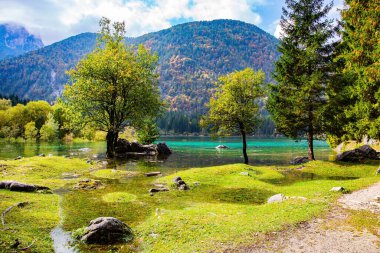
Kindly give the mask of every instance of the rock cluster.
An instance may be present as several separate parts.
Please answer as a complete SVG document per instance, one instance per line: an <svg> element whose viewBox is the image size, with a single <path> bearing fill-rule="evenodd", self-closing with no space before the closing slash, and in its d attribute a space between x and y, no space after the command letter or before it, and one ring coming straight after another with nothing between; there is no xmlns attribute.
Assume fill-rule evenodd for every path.
<svg viewBox="0 0 380 253"><path fill-rule="evenodd" d="M178 176L174 178L173 181L179 190L189 190L189 188L187 184L183 181L181 177Z"/></svg>
<svg viewBox="0 0 380 253"><path fill-rule="evenodd" d="M16 181L0 181L0 189L9 189L10 191L29 192L46 191L50 191L50 188L44 186L40 186L38 185L21 183Z"/></svg>
<svg viewBox="0 0 380 253"><path fill-rule="evenodd" d="M101 188L105 187L104 186L101 182L102 181L90 179L82 179L84 180L80 180L77 184L73 186L73 189L89 190L93 190Z"/></svg>
<svg viewBox="0 0 380 253"><path fill-rule="evenodd" d="M379 157L376 151L371 146L367 145L364 145L356 149L344 152L338 155L336 160L338 161L347 162L360 162L367 159L373 160L377 160L380 158Z"/></svg>
<svg viewBox="0 0 380 253"><path fill-rule="evenodd" d="M139 143L136 141L130 142L124 139L118 139L118 140L115 147L115 153L119 156L130 154L154 155L170 155L172 152L168 146L164 143L158 143L157 145L153 144L147 145L143 145Z"/></svg>
<svg viewBox="0 0 380 253"><path fill-rule="evenodd" d="M124 223L117 219L113 217L100 217L90 221L89 226L85 228L85 233L80 239L84 242L88 244L109 244L125 242L131 241L133 238L133 233L131 228Z"/></svg>

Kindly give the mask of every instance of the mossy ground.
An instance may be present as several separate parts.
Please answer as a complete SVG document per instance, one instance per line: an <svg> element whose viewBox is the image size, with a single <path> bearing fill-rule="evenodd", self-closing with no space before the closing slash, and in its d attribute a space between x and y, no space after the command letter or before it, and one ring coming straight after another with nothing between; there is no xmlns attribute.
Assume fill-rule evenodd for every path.
<svg viewBox="0 0 380 253"><path fill-rule="evenodd" d="M8 190L0 190L0 212L11 206L20 202L27 201L31 203L23 208L14 208L6 214L6 226L0 227L0 252L10 252L10 247L16 238L21 242L20 248L25 247L35 241L31 250L38 253L52 252L52 241L50 237L50 231L59 224L60 220L59 213L59 196L55 194L30 193L12 192ZM51 188L53 191L67 184L67 180L62 179L62 173L71 173L86 176L89 172L90 166L84 161L77 159L69 159L61 157L32 157L19 160L5 161L0 161L0 170L1 180L16 180L20 182L42 185Z"/></svg>
<svg viewBox="0 0 380 253"><path fill-rule="evenodd" d="M72 231L88 225L89 221L100 216L114 216L132 227L136 236L132 243L105 247L80 245L83 252L127 252L132 251L155 252L206 252L212 250L221 251L226 247L252 242L254 233L276 231L322 214L342 193L329 192L333 186L342 186L352 191L362 188L378 181L380 177L375 175L379 163L370 162L366 164L356 165L317 161L308 163L301 171L296 167L250 166L239 164L185 170L159 178L147 178L141 172L135 176L99 177L107 187L97 190L73 190L63 194L61 204L63 215L63 225L66 230ZM24 208L12 210L7 216L11 230L2 230L0 234L1 247L8 247L15 238L28 242L34 239L39 239L33 249L37 252L51 252L49 233L59 222L58 211L58 195L51 194L17 193L0 189L0 205L1 211L15 203L22 201L30 201L31 205ZM10 179L49 186L54 189L64 186L68 188L80 178L68 181L60 178L63 172L79 174L83 177L94 176L90 172L91 166L80 160L55 157L25 159L14 161L0 162L4 179ZM266 204L267 198L279 192L287 196L302 196L308 199L289 199L281 203ZM190 191L177 191L171 180L176 176L180 176L190 187ZM156 183L166 184L170 188L170 192L160 192L151 197L148 191ZM359 219L357 215L352 215L352 222L359 225L367 226L368 221ZM128 201L105 201L104 196L112 196L118 200L122 192ZM143 167L140 172L147 171L147 167ZM129 196L134 196L133 201L129 201Z"/></svg>

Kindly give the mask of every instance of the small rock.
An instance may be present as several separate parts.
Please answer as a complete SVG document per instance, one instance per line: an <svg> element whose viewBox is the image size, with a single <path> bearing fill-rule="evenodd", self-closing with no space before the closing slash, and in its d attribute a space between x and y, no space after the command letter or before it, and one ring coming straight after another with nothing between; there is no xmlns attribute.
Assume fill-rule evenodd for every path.
<svg viewBox="0 0 380 253"><path fill-rule="evenodd" d="M240 175L247 176L249 176L249 172L241 172Z"/></svg>
<svg viewBox="0 0 380 253"><path fill-rule="evenodd" d="M39 154L38 157L43 157L47 156L43 153L41 154Z"/></svg>
<svg viewBox="0 0 380 253"><path fill-rule="evenodd" d="M86 229L86 233L82 236L80 240L88 244L111 244L131 241L133 238L133 233L131 228L124 223L117 219L113 217L100 217L91 221L89 225Z"/></svg>
<svg viewBox="0 0 380 253"><path fill-rule="evenodd" d="M334 187L329 191L338 192L342 192L346 190L344 187L338 186L339 187Z"/></svg>
<svg viewBox="0 0 380 253"><path fill-rule="evenodd" d="M271 196L267 201L267 203L281 202L285 200L285 196L282 194L278 194Z"/></svg>
<svg viewBox="0 0 380 253"><path fill-rule="evenodd" d="M224 145L219 145L215 148L218 149L228 149L228 146Z"/></svg>
<svg viewBox="0 0 380 253"><path fill-rule="evenodd" d="M162 173L160 172L151 172L143 174L148 177L160 175Z"/></svg>
<svg viewBox="0 0 380 253"><path fill-rule="evenodd" d="M178 176L174 178L173 181L175 183L180 180L182 180L182 178Z"/></svg>
<svg viewBox="0 0 380 253"><path fill-rule="evenodd" d="M377 174L380 174L380 166L377 170Z"/></svg>
<svg viewBox="0 0 380 253"><path fill-rule="evenodd" d="M181 190L189 190L189 187L185 184L181 184L183 185L180 185L178 189Z"/></svg>
<svg viewBox="0 0 380 253"><path fill-rule="evenodd" d="M165 191L169 191L169 189L167 188L161 187L163 188L151 188L149 191L149 193L153 193Z"/></svg>
<svg viewBox="0 0 380 253"><path fill-rule="evenodd" d="M48 157L52 157L54 155L50 153L49 152Z"/></svg>
<svg viewBox="0 0 380 253"><path fill-rule="evenodd" d="M22 159L22 156L18 156L13 160L18 160Z"/></svg>

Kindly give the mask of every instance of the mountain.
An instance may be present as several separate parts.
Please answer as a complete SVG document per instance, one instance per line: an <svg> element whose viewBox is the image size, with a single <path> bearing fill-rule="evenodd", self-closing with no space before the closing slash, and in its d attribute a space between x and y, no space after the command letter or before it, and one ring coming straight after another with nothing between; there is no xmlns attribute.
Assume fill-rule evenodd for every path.
<svg viewBox="0 0 380 253"><path fill-rule="evenodd" d="M177 25L170 28L138 37L125 39L127 44L138 44L142 43L160 56L158 71L160 75L160 85L163 95L170 103L172 110L190 113L202 113L205 109L205 104L209 99L215 82L220 75L251 66L254 70L263 69L270 81L270 73L273 69L273 64L279 55L276 49L278 42L276 38L253 25L239 21L229 20L193 22ZM8 95L14 94L24 99L43 99L51 101L60 95L63 86L68 80L65 71L75 66L78 61L86 54L92 51L96 42L96 34L90 33L84 33L64 40L38 50L10 59L5 60L0 62L0 94Z"/></svg>
<svg viewBox="0 0 380 253"><path fill-rule="evenodd" d="M29 33L24 27L14 24L0 24L0 60L20 55L30 51L31 51L44 47L43 43L41 39Z"/></svg>

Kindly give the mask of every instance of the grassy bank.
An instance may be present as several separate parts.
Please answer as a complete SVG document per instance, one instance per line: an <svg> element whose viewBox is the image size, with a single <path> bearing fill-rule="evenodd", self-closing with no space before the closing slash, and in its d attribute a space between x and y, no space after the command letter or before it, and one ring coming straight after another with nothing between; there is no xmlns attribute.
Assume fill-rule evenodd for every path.
<svg viewBox="0 0 380 253"><path fill-rule="evenodd" d="M61 202L64 218L63 225L66 230L72 231L87 225L90 220L100 216L114 216L131 226L136 235L134 242L126 245L102 246L79 246L85 252L127 252L132 251L155 252L206 252L212 250L220 251L224 248L242 244L253 244L256 233L280 230L322 214L342 193L329 192L333 186L343 186L351 192L379 181L380 177L375 175L379 163L355 165L316 161L308 163L301 169L296 167L250 166L239 164L185 170L158 178L145 178L143 173L108 170L92 171L91 166L81 160L56 157L36 157L13 161L0 161L2 178L43 185L56 189L63 187L68 189L82 177L93 177L105 183L105 188L90 191L72 190L64 194ZM21 201L31 201L30 205L22 209L15 209L7 214L7 229L2 228L0 232L0 248L7 248L17 238L26 243L38 239L32 249L36 252L51 252L50 230L56 226L60 219L58 215L58 196L54 194L18 193L0 190L0 209L5 210L8 206ZM149 196L148 191L154 183L167 184L171 191ZM307 198L290 198L280 203L266 204L266 199L278 192L290 197L302 197ZM176 176L180 176L190 187L190 191L177 191L171 180ZM69 180L62 179L62 173L79 174L80 178ZM353 215L353 222L359 219ZM363 225L367 222L360 220Z"/></svg>

